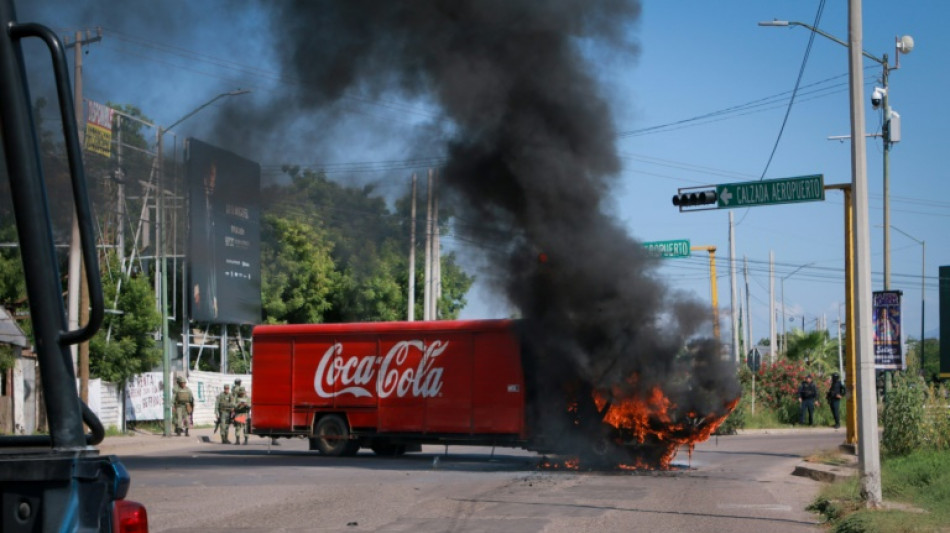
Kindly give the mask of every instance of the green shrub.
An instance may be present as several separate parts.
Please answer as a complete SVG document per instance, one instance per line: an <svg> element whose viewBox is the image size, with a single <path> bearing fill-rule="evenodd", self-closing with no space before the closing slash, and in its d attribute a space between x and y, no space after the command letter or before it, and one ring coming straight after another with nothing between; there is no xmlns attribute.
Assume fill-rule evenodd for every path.
<svg viewBox="0 0 950 533"><path fill-rule="evenodd" d="M916 376L903 373L895 373L893 388L888 392L882 415L882 424L883 428L882 445L886 453L899 456L906 455L919 448L923 441L926 388L922 380Z"/></svg>
<svg viewBox="0 0 950 533"><path fill-rule="evenodd" d="M806 510L818 513L826 522L830 522L840 519L843 513L839 503L833 501L822 495L819 495L811 504L806 507Z"/></svg>
<svg viewBox="0 0 950 533"><path fill-rule="evenodd" d="M789 411L788 400L792 400L797 406L797 391L798 387L808 373L804 365L800 362L782 359L770 365L766 364L762 365L756 375L756 397L764 406L781 411ZM797 414L793 421L797 421Z"/></svg>
<svg viewBox="0 0 950 533"><path fill-rule="evenodd" d="M877 531L871 515L867 512L858 512L849 515L835 525L831 530L834 533L871 533Z"/></svg>
<svg viewBox="0 0 950 533"><path fill-rule="evenodd" d="M927 390L925 406L924 423L921 437L925 447L935 450L950 450L950 400L947 396L947 389L931 384Z"/></svg>

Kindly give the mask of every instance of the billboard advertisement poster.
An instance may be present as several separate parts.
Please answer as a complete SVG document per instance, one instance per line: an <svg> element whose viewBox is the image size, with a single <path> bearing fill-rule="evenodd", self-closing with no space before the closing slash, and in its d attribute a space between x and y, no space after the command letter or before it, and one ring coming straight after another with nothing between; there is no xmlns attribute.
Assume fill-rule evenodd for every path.
<svg viewBox="0 0 950 533"><path fill-rule="evenodd" d="M261 319L260 227L260 165L230 152L194 139L188 139L186 175L189 204L188 262L189 270L189 307L191 320L218 324L258 324Z"/></svg>
<svg viewBox="0 0 950 533"><path fill-rule="evenodd" d="M113 110L107 106L93 101L87 101L87 120L84 139L85 150L110 158L111 153Z"/></svg>
<svg viewBox="0 0 950 533"><path fill-rule="evenodd" d="M902 348L901 313L901 291L875 291L872 298L875 366L876 370L901 370L905 368Z"/></svg>

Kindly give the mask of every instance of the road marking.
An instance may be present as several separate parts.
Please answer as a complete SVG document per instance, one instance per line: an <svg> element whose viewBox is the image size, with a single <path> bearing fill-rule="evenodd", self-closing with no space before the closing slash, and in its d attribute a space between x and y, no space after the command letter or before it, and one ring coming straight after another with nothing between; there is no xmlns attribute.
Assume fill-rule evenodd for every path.
<svg viewBox="0 0 950 533"><path fill-rule="evenodd" d="M791 512L792 509L790 505L776 504L717 504L717 509L736 509L759 510L770 511Z"/></svg>

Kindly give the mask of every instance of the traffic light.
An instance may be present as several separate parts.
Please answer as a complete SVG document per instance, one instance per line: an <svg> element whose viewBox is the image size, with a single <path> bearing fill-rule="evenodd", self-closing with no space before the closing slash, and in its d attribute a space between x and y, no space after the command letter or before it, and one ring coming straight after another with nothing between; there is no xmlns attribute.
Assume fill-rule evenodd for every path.
<svg viewBox="0 0 950 533"><path fill-rule="evenodd" d="M717 194L715 190L707 190L708 191L678 193L678 194L673 196L672 200L673 206L684 207L688 207L702 205L715 204L717 201Z"/></svg>

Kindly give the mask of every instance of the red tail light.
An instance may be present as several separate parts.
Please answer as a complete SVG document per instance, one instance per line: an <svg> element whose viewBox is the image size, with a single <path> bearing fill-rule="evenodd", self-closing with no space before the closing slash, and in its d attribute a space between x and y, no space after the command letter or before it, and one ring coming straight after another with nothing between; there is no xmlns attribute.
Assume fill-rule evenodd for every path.
<svg viewBox="0 0 950 533"><path fill-rule="evenodd" d="M148 533L148 519L146 510L143 504L126 500L119 500L114 503L113 514L113 533Z"/></svg>

